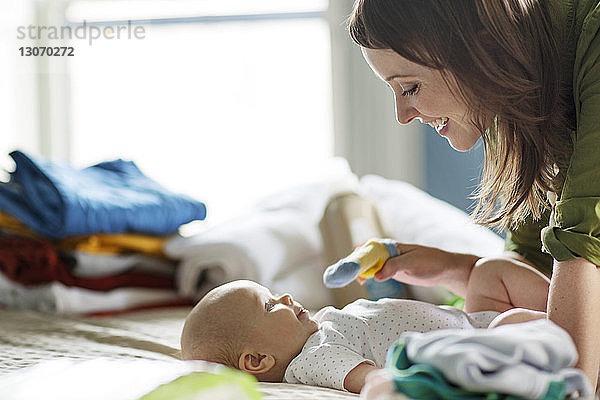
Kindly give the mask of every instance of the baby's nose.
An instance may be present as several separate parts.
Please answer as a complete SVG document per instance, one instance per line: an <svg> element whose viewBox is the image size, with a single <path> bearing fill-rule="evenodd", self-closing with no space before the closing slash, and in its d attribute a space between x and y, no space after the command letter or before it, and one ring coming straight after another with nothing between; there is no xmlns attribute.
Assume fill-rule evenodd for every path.
<svg viewBox="0 0 600 400"><path fill-rule="evenodd" d="M291 295L286 293L287 294L282 295L280 299L280 301L283 305L284 304L289 306L294 304L293 299Z"/></svg>

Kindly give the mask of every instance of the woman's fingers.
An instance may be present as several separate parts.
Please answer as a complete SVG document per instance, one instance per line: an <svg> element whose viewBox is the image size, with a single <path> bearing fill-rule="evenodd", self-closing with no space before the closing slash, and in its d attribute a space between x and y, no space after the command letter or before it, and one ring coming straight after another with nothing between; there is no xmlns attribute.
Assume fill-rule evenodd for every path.
<svg viewBox="0 0 600 400"><path fill-rule="evenodd" d="M436 280L444 264L440 262L439 253L444 253L437 249L419 245L400 243L396 243L399 255L388 259L384 264L380 270L375 273L374 278L377 281L384 281L390 279L394 279L405 283L426 286L432 286L431 280ZM357 278L357 280L360 284L364 284L365 279Z"/></svg>
<svg viewBox="0 0 600 400"><path fill-rule="evenodd" d="M405 244L400 242L396 242L396 245L398 249L399 255L409 253L423 247L423 246L416 245L412 244Z"/></svg>
<svg viewBox="0 0 600 400"><path fill-rule="evenodd" d="M374 276L375 280L380 281L384 281L393 278L400 280L407 275L408 270L411 268L417 267L414 262L414 258L412 253L407 251L389 259L385 262L383 266Z"/></svg>
<svg viewBox="0 0 600 400"><path fill-rule="evenodd" d="M392 258L387 260L381 269L375 273L374 278L377 281L384 281L389 279L393 277L396 273L400 267L399 264L395 258L401 257L399 256Z"/></svg>
<svg viewBox="0 0 600 400"><path fill-rule="evenodd" d="M453 253L432 247L410 244L396 243L399 255L388 259L379 271L375 273L374 278L377 282L392 279L411 285L424 286L428 287L438 285L442 285L451 291L464 297L470 273L475 262L479 259L476 255Z"/></svg>
<svg viewBox="0 0 600 400"><path fill-rule="evenodd" d="M404 276L407 268L415 267L414 264L414 252L423 246L401 243L396 241L396 245L398 249L398 256L388 259L381 269L374 276L375 280L380 281L384 281L396 277L399 281Z"/></svg>
<svg viewBox="0 0 600 400"><path fill-rule="evenodd" d="M392 279L409 284L424 286L431 286L437 281L445 263L440 259L440 255L447 254L438 249L417 245L397 243L399 255L388 259L381 269L374 276L375 280L382 281Z"/></svg>

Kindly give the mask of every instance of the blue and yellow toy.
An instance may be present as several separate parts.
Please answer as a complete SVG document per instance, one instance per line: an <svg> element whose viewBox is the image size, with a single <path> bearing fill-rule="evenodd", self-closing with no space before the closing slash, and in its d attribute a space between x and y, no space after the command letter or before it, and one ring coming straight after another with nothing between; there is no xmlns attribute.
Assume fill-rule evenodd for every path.
<svg viewBox="0 0 600 400"><path fill-rule="evenodd" d="M371 239L365 244L356 248L350 255L329 266L325 271L323 277L323 281L326 287L331 288L337 288L345 286L351 283L357 277L361 277L366 279L371 278L381 269L388 258L398 256L399 252L395 241L391 239Z"/></svg>

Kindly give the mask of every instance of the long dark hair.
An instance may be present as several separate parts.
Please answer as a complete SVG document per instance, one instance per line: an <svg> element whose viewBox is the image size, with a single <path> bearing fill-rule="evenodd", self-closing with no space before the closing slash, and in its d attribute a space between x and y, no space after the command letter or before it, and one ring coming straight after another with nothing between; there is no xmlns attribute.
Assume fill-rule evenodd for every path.
<svg viewBox="0 0 600 400"><path fill-rule="evenodd" d="M449 85L451 80L457 83L451 86L471 110L473 124L481 132L485 150L485 163L480 184L474 195L478 202L472 214L477 222L501 228L514 227L529 216L539 219L547 206L546 191L559 192L562 187L561 176L568 166L572 146L568 129L573 129L571 89L561 83L560 54L547 10L540 0L357 0L349 24L349 32L354 41L364 47L374 49L391 49L410 61L440 71Z"/></svg>

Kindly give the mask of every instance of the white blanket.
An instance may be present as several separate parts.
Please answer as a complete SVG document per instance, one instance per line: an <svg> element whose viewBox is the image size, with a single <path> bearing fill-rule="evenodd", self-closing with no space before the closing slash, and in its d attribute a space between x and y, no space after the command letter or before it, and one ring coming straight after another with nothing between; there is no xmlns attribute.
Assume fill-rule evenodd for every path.
<svg viewBox="0 0 600 400"><path fill-rule="evenodd" d="M140 398L141 394L191 369L210 370L211 366L199 361L178 361L179 341L185 318L190 310L188 306L130 313L112 317L92 318L59 316L52 314L0 309L0 395L0 399L78 399L132 400ZM278 383L258 383L259 389L267 400L338 400L357 399L357 395L330 389ZM224 399L218 394L213 394L210 400ZM205 399L196 393L198 399Z"/></svg>
<svg viewBox="0 0 600 400"><path fill-rule="evenodd" d="M447 251L474 254L480 256L494 256L500 254L503 250L503 239L492 231L484 227L474 224L468 214L445 202L433 197L416 187L405 182L394 180L389 180L376 175L367 175L360 179L360 190L362 194L371 198L377 203L384 229L390 237L400 242L437 247Z"/></svg>
<svg viewBox="0 0 600 400"><path fill-rule="evenodd" d="M528 399L539 399L545 395L551 382L566 382L566 395L577 393L584 398L589 398L593 393L589 382L581 370L570 368L577 362L577 352L575 346L567 332L549 320L539 320L516 324L511 324L492 329L460 330L442 330L425 333L410 332L402 335L405 342L407 357L413 362L431 365L442 373L447 380L465 389L480 392L496 392L510 394Z"/></svg>

